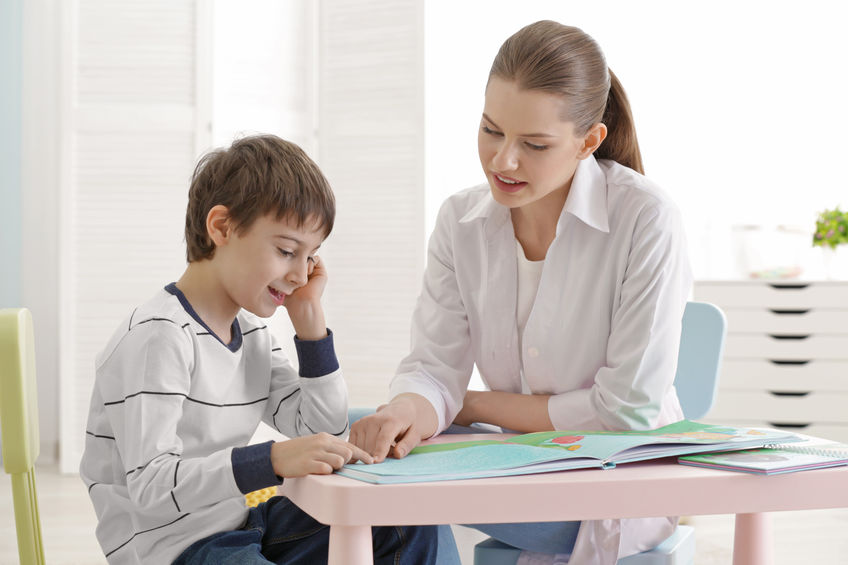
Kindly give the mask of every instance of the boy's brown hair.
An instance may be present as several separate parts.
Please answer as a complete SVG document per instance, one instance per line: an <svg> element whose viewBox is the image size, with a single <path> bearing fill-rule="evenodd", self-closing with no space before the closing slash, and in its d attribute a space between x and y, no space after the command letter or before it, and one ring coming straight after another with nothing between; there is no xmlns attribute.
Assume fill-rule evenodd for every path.
<svg viewBox="0 0 848 565"><path fill-rule="evenodd" d="M200 159L192 176L187 206L185 236L187 247L187 258L189 262L212 258L216 247L208 235L206 227L207 216L211 208L217 205L225 205L239 232L249 229L255 220L272 213L278 220L286 217L297 222L299 228L308 220L314 220L325 229L325 237L332 231L335 214L335 200L328 182L318 167L299 146L273 135L257 135L236 140L228 149L219 149L209 152Z"/></svg>

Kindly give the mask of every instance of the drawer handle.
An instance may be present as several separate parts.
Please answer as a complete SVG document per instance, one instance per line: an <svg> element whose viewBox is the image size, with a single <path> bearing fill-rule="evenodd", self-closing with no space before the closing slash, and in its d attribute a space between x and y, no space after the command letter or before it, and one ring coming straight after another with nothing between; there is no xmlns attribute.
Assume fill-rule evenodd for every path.
<svg viewBox="0 0 848 565"><path fill-rule="evenodd" d="M805 365L811 362L811 360L783 360L769 359L768 361L775 365L784 366L800 366Z"/></svg>
<svg viewBox="0 0 848 565"><path fill-rule="evenodd" d="M794 283L786 284L768 283L769 286L777 290L799 290L807 288L810 285L807 283Z"/></svg>
<svg viewBox="0 0 848 565"><path fill-rule="evenodd" d="M768 425L772 427L782 428L803 429L809 427L812 423L799 423L777 422L767 422Z"/></svg>
<svg viewBox="0 0 848 565"><path fill-rule="evenodd" d="M804 315L810 312L810 309L779 309L769 308L768 310L772 313L778 315Z"/></svg>
<svg viewBox="0 0 848 565"><path fill-rule="evenodd" d="M797 341L804 340L810 337L810 334L768 334L772 339L781 340L795 340Z"/></svg>
<svg viewBox="0 0 848 565"><path fill-rule="evenodd" d="M810 394L812 391L770 391L768 392L774 396L783 397L804 397Z"/></svg>

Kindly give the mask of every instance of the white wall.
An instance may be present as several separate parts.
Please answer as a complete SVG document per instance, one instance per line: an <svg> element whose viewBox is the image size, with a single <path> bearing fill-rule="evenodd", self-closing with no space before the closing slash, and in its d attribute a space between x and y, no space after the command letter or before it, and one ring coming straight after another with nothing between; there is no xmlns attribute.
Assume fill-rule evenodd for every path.
<svg viewBox="0 0 848 565"><path fill-rule="evenodd" d="M41 446L41 462L55 462L58 447L59 397L59 336L58 323L59 297L62 281L59 275L58 232L59 135L60 11L52 0L30 0L23 3L22 53L21 154L21 276L20 302L32 311L35 339L36 363L39 397L39 422Z"/></svg>
<svg viewBox="0 0 848 565"><path fill-rule="evenodd" d="M682 2L671 0L612 0L602 3L547 0L520 3L507 0L472 0L453 2L426 2L427 120L427 186L429 231L440 201L452 192L483 179L476 153L476 135L488 69L502 41L522 26L540 19L552 19L582 28L600 43L610 65L622 82L631 100L647 174L672 194L685 216L695 274L701 278L735 275L733 224L797 225L811 233L817 210L848 203L848 191L837 168L848 151L848 106L841 101L848 82L844 67L848 47L843 8L839 2L744 1ZM801 237L805 253L810 248Z"/></svg>
<svg viewBox="0 0 848 565"><path fill-rule="evenodd" d="M22 44L23 2L19 0L8 0L0 4L0 263L4 271L0 279L0 308L20 306L20 298L21 188L21 120Z"/></svg>

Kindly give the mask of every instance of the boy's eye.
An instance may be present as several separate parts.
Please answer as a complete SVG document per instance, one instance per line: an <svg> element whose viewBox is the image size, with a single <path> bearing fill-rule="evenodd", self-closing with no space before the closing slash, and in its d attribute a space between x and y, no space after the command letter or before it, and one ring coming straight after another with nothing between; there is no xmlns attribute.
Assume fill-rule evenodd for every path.
<svg viewBox="0 0 848 565"><path fill-rule="evenodd" d="M307 259L308 262L315 263L315 259L314 256L308 256Z"/></svg>
<svg viewBox="0 0 848 565"><path fill-rule="evenodd" d="M293 257L294 253L290 251L280 248L278 248L278 252L283 256L288 258L289 257Z"/></svg>

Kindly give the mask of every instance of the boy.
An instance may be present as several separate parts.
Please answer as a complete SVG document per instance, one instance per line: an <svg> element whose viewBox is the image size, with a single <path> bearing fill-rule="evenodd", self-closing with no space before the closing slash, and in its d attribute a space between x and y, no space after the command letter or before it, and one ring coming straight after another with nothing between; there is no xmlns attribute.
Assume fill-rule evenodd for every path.
<svg viewBox="0 0 848 565"><path fill-rule="evenodd" d="M284 497L276 497L248 511L243 494L280 483L284 477L330 473L349 461L372 462L370 455L342 439L348 432L346 391L320 301L327 279L326 269L315 253L332 228L335 212L334 196L319 169L299 147L273 136L256 136L236 141L230 149L214 151L201 159L192 177L186 219L187 268L180 279L137 308L117 330L96 361L96 377L80 470L98 516L97 536L109 563L326 563L329 528L312 519ZM435 527L374 528L375 563L435 563ZM296 333L299 375L286 358L261 318L270 317L279 305L285 306ZM294 439L246 446L261 420Z"/></svg>

